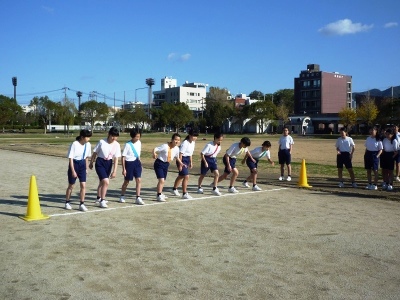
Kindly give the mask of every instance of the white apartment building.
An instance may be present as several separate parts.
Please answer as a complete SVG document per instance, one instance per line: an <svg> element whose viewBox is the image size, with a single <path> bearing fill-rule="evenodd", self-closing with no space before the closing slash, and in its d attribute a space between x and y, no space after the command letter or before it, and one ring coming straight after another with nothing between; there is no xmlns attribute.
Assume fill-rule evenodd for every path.
<svg viewBox="0 0 400 300"><path fill-rule="evenodd" d="M203 111L205 108L205 102L208 84L194 82L190 83L187 81L181 86L177 86L177 80L171 77L165 77L161 79L161 91L153 91L153 99L155 107L160 107L164 102L171 103L186 103L192 111Z"/></svg>

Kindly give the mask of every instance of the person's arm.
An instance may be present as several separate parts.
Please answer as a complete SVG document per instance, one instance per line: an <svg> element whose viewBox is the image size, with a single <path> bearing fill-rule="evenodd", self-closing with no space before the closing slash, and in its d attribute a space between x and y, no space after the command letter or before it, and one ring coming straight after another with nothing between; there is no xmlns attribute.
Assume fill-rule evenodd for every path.
<svg viewBox="0 0 400 300"><path fill-rule="evenodd" d="M274 165L274 161L273 161L269 158L268 157L268 161L273 167Z"/></svg>
<svg viewBox="0 0 400 300"><path fill-rule="evenodd" d="M205 167L207 168L208 166L208 164L203 153L201 151L200 155L201 157L201 161L203 161Z"/></svg>
<svg viewBox="0 0 400 300"><path fill-rule="evenodd" d="M125 178L126 174L126 157L124 156L123 155L121 161L122 170L122 174Z"/></svg>
<svg viewBox="0 0 400 300"><path fill-rule="evenodd" d="M118 164L118 157L114 157L113 160L113 170L110 176L110 180L111 179L116 177L117 168Z"/></svg>
<svg viewBox="0 0 400 300"><path fill-rule="evenodd" d="M90 169L93 169L93 161L94 163L97 157L97 153L95 152L94 151L90 161L89 166Z"/></svg>
<svg viewBox="0 0 400 300"><path fill-rule="evenodd" d="M157 159L157 155L158 149L157 151L158 147L157 147L153 149L153 154L152 155L154 159Z"/></svg>
<svg viewBox="0 0 400 300"><path fill-rule="evenodd" d="M73 158L69 158L69 166L71 170L72 174L73 177L76 178L77 178L77 176L76 172L74 168Z"/></svg>

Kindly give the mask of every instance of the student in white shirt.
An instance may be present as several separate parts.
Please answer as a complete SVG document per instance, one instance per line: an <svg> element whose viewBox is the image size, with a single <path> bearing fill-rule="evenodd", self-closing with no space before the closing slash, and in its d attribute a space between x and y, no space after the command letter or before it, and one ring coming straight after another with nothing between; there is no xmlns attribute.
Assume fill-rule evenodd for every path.
<svg viewBox="0 0 400 300"><path fill-rule="evenodd" d="M382 142L383 146L383 152L380 158L380 165L382 172L382 176L383 180L382 189L390 191L394 190L393 189L393 174L395 162L395 158L399 150L399 144L394 134L393 130L390 128L385 131L385 137Z"/></svg>
<svg viewBox="0 0 400 300"><path fill-rule="evenodd" d="M135 204L144 205L144 203L140 195L141 191L141 185L142 165L140 160L141 150L141 143L140 139L141 137L141 133L135 129L131 129L130 134L131 140L126 143L122 153L122 158L121 162L122 166L122 174L124 177L124 181L121 188L121 194L119 202L121 203L125 203L125 194L130 181L132 181L135 177L136 187L136 197Z"/></svg>
<svg viewBox="0 0 400 300"><path fill-rule="evenodd" d="M338 138L335 145L337 153L337 163L339 183L339 187L344 187L343 176L343 165L345 166L349 174L351 179L352 187L356 188L357 186L355 182L355 177L354 172L352 166L352 160L353 154L355 150L355 144L352 138L347 136L347 131L344 127L340 129L340 133L341 137Z"/></svg>
<svg viewBox="0 0 400 300"><path fill-rule="evenodd" d="M178 186L182 183L182 194L183 192L182 199L192 199L192 197L188 194L187 189L189 177L189 169L192 169L193 165L192 157L195 147L195 143L199 134L198 135L198 131L190 130L185 140L181 143L179 157L183 164L184 165L180 165L177 161L178 172L179 171L178 175L174 183L173 189L172 191L175 196L180 196L178 189L177 191Z"/></svg>
<svg viewBox="0 0 400 300"><path fill-rule="evenodd" d="M286 163L288 175L286 180L291 182L291 156L294 142L292 137L289 134L289 130L288 126L283 128L283 133L279 140L278 145L278 158L280 166L281 171L281 175L279 178L280 181L284 180L284 167Z"/></svg>
<svg viewBox="0 0 400 300"><path fill-rule="evenodd" d="M368 183L366 189L371 190L377 190L378 180L379 157L382 153L383 146L382 142L377 134L377 129L378 128L374 127L369 130L370 136L366 138L365 144L366 150L364 156L364 166L367 171L367 175ZM374 174L374 183L372 183L372 171Z"/></svg>
<svg viewBox="0 0 400 300"><path fill-rule="evenodd" d="M67 157L69 161L68 168L68 186L66 192L65 210L71 210L70 199L72 192L74 186L77 178L79 178L80 184L80 200L79 211L86 211L88 210L84 204L86 189L87 167L88 158L91 154L91 145L89 142L92 132L88 130L84 129L80 131L80 135L76 139L70 146Z"/></svg>
<svg viewBox="0 0 400 300"><path fill-rule="evenodd" d="M154 148L153 153L153 157L155 160L154 165L154 169L156 176L158 180L157 189L157 201L161 202L165 202L167 198L162 192L166 178L167 178L168 170L170 163L175 158L179 165L183 166L183 164L179 157L179 148L178 146L180 142L180 136L178 133L174 133L171 138L170 142L163 144L158 147Z"/></svg>
<svg viewBox="0 0 400 300"><path fill-rule="evenodd" d="M115 127L111 127L108 133L107 138L100 140L93 150L93 154L88 168L93 169L93 163L95 160L95 169L99 179L99 183L97 191L97 200L101 208L107 208L107 202L105 198L106 196L109 184L109 180L115 178L117 170L118 162L119 157L121 157L121 152L120 145L117 141L119 134L119 130Z"/></svg>

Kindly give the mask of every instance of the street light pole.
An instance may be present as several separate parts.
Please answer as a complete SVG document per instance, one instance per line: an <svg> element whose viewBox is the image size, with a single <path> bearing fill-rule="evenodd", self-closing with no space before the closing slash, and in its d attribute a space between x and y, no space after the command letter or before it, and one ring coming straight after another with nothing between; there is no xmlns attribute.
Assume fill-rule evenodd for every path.
<svg viewBox="0 0 400 300"><path fill-rule="evenodd" d="M137 90L146 89L149 87L142 87L140 88L136 88L135 91L135 104L137 101Z"/></svg>

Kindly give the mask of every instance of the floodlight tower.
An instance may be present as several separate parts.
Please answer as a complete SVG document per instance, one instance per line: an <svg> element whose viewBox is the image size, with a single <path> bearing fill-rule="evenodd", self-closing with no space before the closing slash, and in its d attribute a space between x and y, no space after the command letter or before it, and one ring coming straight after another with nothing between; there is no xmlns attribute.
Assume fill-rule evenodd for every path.
<svg viewBox="0 0 400 300"><path fill-rule="evenodd" d="M17 77L12 77L12 83L14 87L14 100L16 100L16 91L17 81Z"/></svg>
<svg viewBox="0 0 400 300"><path fill-rule="evenodd" d="M155 83L155 80L152 78L147 78L146 81L146 85L150 86L149 87L148 92L148 115L151 120L151 111L152 95L152 87Z"/></svg>

